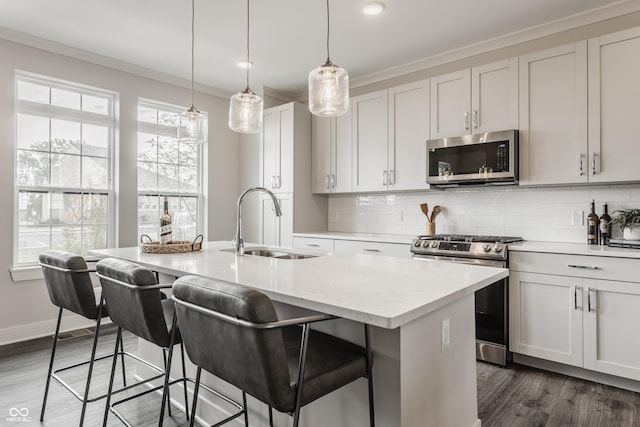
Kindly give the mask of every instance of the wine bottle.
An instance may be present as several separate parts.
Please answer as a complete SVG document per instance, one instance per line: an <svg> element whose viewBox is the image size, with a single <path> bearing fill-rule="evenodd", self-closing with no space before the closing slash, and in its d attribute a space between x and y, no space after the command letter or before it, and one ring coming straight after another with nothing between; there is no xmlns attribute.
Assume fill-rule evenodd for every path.
<svg viewBox="0 0 640 427"><path fill-rule="evenodd" d="M587 233L588 231L587 239L587 243L591 245L595 245L599 242L598 238L599 226L599 219L595 211L595 202L596 201L592 200L591 205L591 211L587 218Z"/></svg>
<svg viewBox="0 0 640 427"><path fill-rule="evenodd" d="M611 218L608 212L608 205L606 202L603 206L603 211L604 211L599 220L600 221L599 225L600 233L600 245L608 245L611 235Z"/></svg>
<svg viewBox="0 0 640 427"><path fill-rule="evenodd" d="M172 220L171 216L168 211L168 199L165 195L164 200L164 211L160 218L160 244L166 244L172 241Z"/></svg>

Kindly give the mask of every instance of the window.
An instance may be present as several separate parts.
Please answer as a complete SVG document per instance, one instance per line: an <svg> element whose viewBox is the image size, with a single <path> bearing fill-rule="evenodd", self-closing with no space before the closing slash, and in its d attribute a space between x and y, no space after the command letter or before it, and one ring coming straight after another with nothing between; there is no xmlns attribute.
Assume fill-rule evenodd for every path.
<svg viewBox="0 0 640 427"><path fill-rule="evenodd" d="M155 241L159 240L159 219L163 209L164 196L169 198L169 212L172 217L173 233L172 240L193 240L200 230L201 204L201 147L197 144L180 142L176 137L179 113L185 109L147 100L140 100L138 106L138 235L146 234Z"/></svg>
<svg viewBox="0 0 640 427"><path fill-rule="evenodd" d="M16 216L17 226L14 247L14 264L18 267L38 264L38 254L47 249L60 249L86 255L88 249L108 247L113 240L113 201L112 158L115 127L114 108L116 94L101 90L19 72L16 75Z"/></svg>

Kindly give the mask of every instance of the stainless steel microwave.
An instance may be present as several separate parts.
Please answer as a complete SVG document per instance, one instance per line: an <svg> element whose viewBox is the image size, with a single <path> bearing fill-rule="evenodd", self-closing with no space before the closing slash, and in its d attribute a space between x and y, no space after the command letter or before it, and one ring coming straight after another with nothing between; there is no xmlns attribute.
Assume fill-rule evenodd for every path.
<svg viewBox="0 0 640 427"><path fill-rule="evenodd" d="M515 184L518 180L518 130L505 130L494 132L431 140L427 141L428 176L427 181L430 185L443 187L473 184Z"/></svg>

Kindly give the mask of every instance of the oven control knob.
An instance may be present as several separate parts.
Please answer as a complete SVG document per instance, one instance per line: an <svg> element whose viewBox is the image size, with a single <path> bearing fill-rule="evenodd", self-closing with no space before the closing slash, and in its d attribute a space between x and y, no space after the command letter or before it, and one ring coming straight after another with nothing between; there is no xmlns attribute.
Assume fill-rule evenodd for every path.
<svg viewBox="0 0 640 427"><path fill-rule="evenodd" d="M491 250L491 245L489 244L484 244L482 248L484 252L490 252Z"/></svg>
<svg viewBox="0 0 640 427"><path fill-rule="evenodd" d="M421 244L420 240L415 240L413 244L415 248L416 247L417 248L418 246L419 248Z"/></svg>
<svg viewBox="0 0 640 427"><path fill-rule="evenodd" d="M422 244L423 249L424 248L428 248L429 247L429 243L431 242L425 240Z"/></svg>
<svg viewBox="0 0 640 427"><path fill-rule="evenodd" d="M438 242L437 241L433 241L430 246L432 247L430 248L437 248L438 244Z"/></svg>
<svg viewBox="0 0 640 427"><path fill-rule="evenodd" d="M495 244L493 247L493 251L497 253L501 252L503 248L502 247L500 244Z"/></svg>

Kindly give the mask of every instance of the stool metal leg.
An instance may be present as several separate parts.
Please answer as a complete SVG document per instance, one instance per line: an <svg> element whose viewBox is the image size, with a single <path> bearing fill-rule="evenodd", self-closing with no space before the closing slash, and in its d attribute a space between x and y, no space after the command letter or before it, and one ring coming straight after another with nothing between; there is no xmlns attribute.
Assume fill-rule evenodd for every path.
<svg viewBox="0 0 640 427"><path fill-rule="evenodd" d="M185 356L184 347L182 343L180 343L181 356L182 368L182 372L184 392L185 404L185 412L187 421L189 421L189 408L188 397L187 382L186 371Z"/></svg>
<svg viewBox="0 0 640 427"><path fill-rule="evenodd" d="M173 349L175 341L177 320L174 312L173 319L173 324L169 346L168 351L168 356L165 362L165 374L163 392L159 423L159 427L162 427L164 419L164 413L167 402L169 407L168 410L169 416L171 416L171 406L169 393L170 371L171 365L172 363ZM188 411L188 408L185 408L185 411ZM163 353L164 356L164 350Z"/></svg>
<svg viewBox="0 0 640 427"><path fill-rule="evenodd" d="M45 412L46 404L50 382L52 374L55 355L61 321L63 311L60 307L58 315L56 328L53 340L53 343L48 372L44 393L43 403L42 405L40 419L41 423L43 421Z"/></svg>
<svg viewBox="0 0 640 427"><path fill-rule="evenodd" d="M111 396L115 374L115 371L117 363L118 343L122 337L122 328L118 326L116 341L113 358L109 384L107 393L106 398L106 402L103 421L103 427L106 427L109 413L110 411L110 406Z"/></svg>
<svg viewBox="0 0 640 427"><path fill-rule="evenodd" d="M101 303L98 310L98 316L96 322L96 326L94 332L94 336L92 349L85 389L82 405L80 420L79 425L82 427L86 411L87 401L89 397L90 385L97 347L100 330L101 319L102 309L102 303ZM116 340L116 350L118 343Z"/></svg>
<svg viewBox="0 0 640 427"><path fill-rule="evenodd" d="M304 377L309 336L309 323L302 324L302 337L300 353L296 395L295 402L295 407L293 415L293 427L298 427L301 406Z"/></svg>
<svg viewBox="0 0 640 427"><path fill-rule="evenodd" d="M270 427L274 427L273 420L273 410L271 406L268 407L269 411L269 425Z"/></svg>
<svg viewBox="0 0 640 427"><path fill-rule="evenodd" d="M168 414L171 418L172 414L170 402L170 391L168 388L165 395L165 393L163 390L163 402L162 404L163 410L162 414L164 414L164 398L168 399L169 403L168 408ZM167 366L167 355L166 353L167 349L162 348L163 354L163 363L165 375L165 377L168 369Z"/></svg>
<svg viewBox="0 0 640 427"><path fill-rule="evenodd" d="M195 423L197 402L198 400L198 395L200 384L202 369L201 367L197 367L196 377L195 382L193 400L191 414L191 418L189 426L194 427ZM248 424L245 425L248 427Z"/></svg>
<svg viewBox="0 0 640 427"><path fill-rule="evenodd" d="M123 386L126 387L127 385L126 380L125 359L124 348L122 336L120 338L120 344L121 362L122 372Z"/></svg>
<svg viewBox="0 0 640 427"><path fill-rule="evenodd" d="M370 326L367 324L364 325L365 333L365 346L366 350L367 370L368 391L369 397L370 426L375 427L374 401L373 384L372 361L371 339L370 336Z"/></svg>

